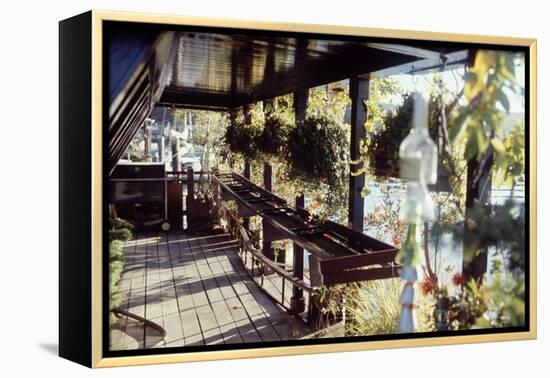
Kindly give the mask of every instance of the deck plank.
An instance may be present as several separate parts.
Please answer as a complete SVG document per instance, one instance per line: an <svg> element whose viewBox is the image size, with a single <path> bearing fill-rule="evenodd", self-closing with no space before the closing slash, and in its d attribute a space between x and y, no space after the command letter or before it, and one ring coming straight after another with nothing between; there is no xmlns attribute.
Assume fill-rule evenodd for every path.
<svg viewBox="0 0 550 378"><path fill-rule="evenodd" d="M236 243L227 237L220 242L210 244L210 246L215 245L209 252L216 252L211 260L211 264L212 270L216 272L216 279L224 296L225 302L240 336L244 342L260 342L262 339L255 326L252 318L243 302L242 296L249 294L245 286L240 282L240 276L229 262L226 254L237 254ZM249 310L253 308L247 303Z"/></svg>
<svg viewBox="0 0 550 378"><path fill-rule="evenodd" d="M159 241L158 246L158 255L161 262L161 294L166 337L164 341L166 346L176 347L185 345L184 331L182 325L181 315L176 293L172 259L169 247L169 236L166 232Z"/></svg>
<svg viewBox="0 0 550 378"><path fill-rule="evenodd" d="M238 246L227 234L198 236L175 230L167 233L159 232L137 234L135 240L127 242L125 246L125 265L119 288L120 293L126 295L122 306L130 312L143 317L163 327L166 332L166 337L160 341L158 331L130 319L121 319L117 328L111 332L114 348L125 349L175 347L286 340L300 338L311 333L303 321L289 314L258 287L246 271L238 254ZM266 279L265 283L276 295L277 284Z"/></svg>
<svg viewBox="0 0 550 378"><path fill-rule="evenodd" d="M195 297L200 298L200 303L197 307L197 312L202 331L205 345L214 344L219 344L224 342L223 333L217 321L211 302L221 299L221 293L213 281L210 273L205 261L201 257L199 245L191 238L186 238L187 251L194 259L189 263L194 264L197 275L192 283L192 288L198 292L191 294Z"/></svg>
<svg viewBox="0 0 550 378"><path fill-rule="evenodd" d="M145 312L145 318L155 323L164 328L164 319L162 311L161 285L160 276L160 262L158 258L158 235L155 233L147 233L146 236L147 241L146 246L146 253L147 257L146 266L146 289ZM145 327L145 347L156 347L158 340L158 334L154 330L149 327ZM160 346L164 346L164 341L160 340Z"/></svg>
<svg viewBox="0 0 550 378"><path fill-rule="evenodd" d="M135 244L135 252L132 259L131 258L126 269L131 273L130 281L130 296L128 303L127 311L142 317L145 315L145 297L146 275L146 263L147 259L146 254L145 234L136 234L135 241L128 242ZM135 349L144 347L144 334L145 330L142 324L132 321L128 321L126 327L124 343L124 349Z"/></svg>
<svg viewBox="0 0 550 378"><path fill-rule="evenodd" d="M243 339L240 334L238 325L237 325L228 305L227 300L234 297L234 292L228 288L229 282L225 277L225 274L215 256L213 256L213 249L214 245L202 239L197 239L202 256L206 262L209 272L209 276L212 279L211 284L216 285L215 296L208 295L212 308L226 344L231 343L242 343Z"/></svg>
<svg viewBox="0 0 550 378"><path fill-rule="evenodd" d="M249 274L242 269L239 273L242 283L249 289L255 300L270 321L273 327L277 332L281 339L285 340L303 337L306 334L310 332L308 328L301 319L299 319L295 316L286 313L263 292L252 279ZM234 266L239 266L242 262L241 258L237 255L229 255L230 263ZM250 265L250 258L248 262Z"/></svg>
<svg viewBox="0 0 550 378"><path fill-rule="evenodd" d="M175 235L170 232L170 250L174 251L173 260L173 267L175 286L178 304L181 312L180 313L184 336L184 343L189 346L200 345L204 345L204 338L196 308L195 300L189 282L197 277L196 271L191 269L191 263L193 260L187 252L187 248L185 244L185 238L181 235Z"/></svg>

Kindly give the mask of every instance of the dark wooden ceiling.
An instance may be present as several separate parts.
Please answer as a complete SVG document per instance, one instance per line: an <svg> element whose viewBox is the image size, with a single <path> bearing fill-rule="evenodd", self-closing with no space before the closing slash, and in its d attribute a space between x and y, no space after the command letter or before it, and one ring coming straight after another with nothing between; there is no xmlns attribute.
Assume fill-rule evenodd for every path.
<svg viewBox="0 0 550 378"><path fill-rule="evenodd" d="M235 108L249 103L317 86L429 58L430 54L438 58L439 52L404 46L377 44L348 40L335 40L271 37L249 35L184 32L178 32L175 37L166 67L167 80L159 105L217 109Z"/></svg>

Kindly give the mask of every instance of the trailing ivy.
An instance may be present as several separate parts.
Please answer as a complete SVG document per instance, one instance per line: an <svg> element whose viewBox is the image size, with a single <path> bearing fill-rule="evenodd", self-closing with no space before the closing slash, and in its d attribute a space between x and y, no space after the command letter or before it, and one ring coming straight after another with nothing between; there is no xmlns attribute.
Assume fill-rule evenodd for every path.
<svg viewBox="0 0 550 378"><path fill-rule="evenodd" d="M288 179L301 184L303 190L317 192L321 189L326 189L325 205L327 210L323 215L331 216L334 209L338 209L338 203L347 199L347 187L349 172L349 133L345 124L334 117L329 117L325 115L309 115L303 122L299 122L289 135L288 142Z"/></svg>

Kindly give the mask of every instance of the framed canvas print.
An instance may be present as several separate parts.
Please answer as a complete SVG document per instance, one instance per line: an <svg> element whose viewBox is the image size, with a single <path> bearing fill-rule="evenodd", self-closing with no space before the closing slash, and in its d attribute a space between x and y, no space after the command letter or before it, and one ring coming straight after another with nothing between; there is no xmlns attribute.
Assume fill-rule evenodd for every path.
<svg viewBox="0 0 550 378"><path fill-rule="evenodd" d="M60 356L88 366L97 367L525 339L536 338L536 40L322 25L293 24L93 11L60 22Z"/></svg>

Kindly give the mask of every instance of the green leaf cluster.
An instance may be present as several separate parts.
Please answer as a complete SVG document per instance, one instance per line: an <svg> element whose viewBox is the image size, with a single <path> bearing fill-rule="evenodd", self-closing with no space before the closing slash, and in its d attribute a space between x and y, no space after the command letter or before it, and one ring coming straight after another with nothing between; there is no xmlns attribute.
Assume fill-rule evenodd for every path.
<svg viewBox="0 0 550 378"><path fill-rule="evenodd" d="M502 126L504 119L504 115L510 111L510 102L507 93L516 91L518 87L515 77L514 54L508 52L491 50L479 50L476 55L473 66L469 68L465 78L464 94L467 102L459 109L457 117L451 124L450 135L451 143L465 138L466 144L464 154L464 160L479 159L491 145L497 154L504 155L506 151L503 139ZM503 169L502 165L506 163L506 159L500 158L495 163L498 169Z"/></svg>
<svg viewBox="0 0 550 378"><path fill-rule="evenodd" d="M110 311L119 306L122 301L123 297L118 291L118 284L120 280L124 265L124 243L133 237L133 226L128 222L120 218L110 218L109 221L109 307ZM110 318L110 324L113 325L117 320L115 315L111 311Z"/></svg>
<svg viewBox="0 0 550 378"><path fill-rule="evenodd" d="M381 117L380 128L372 132L364 147L366 154L366 158L370 163L373 175L380 177L399 177L399 148L402 141L410 132L412 125L412 121L414 102L414 97L412 93L405 93L403 96L403 103L396 110L385 112ZM439 100L437 95L432 94L429 99L429 112L428 127L430 135L433 140L437 140L439 124L438 119L440 112Z"/></svg>

